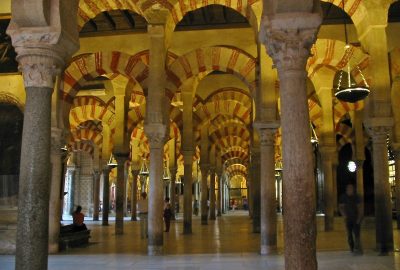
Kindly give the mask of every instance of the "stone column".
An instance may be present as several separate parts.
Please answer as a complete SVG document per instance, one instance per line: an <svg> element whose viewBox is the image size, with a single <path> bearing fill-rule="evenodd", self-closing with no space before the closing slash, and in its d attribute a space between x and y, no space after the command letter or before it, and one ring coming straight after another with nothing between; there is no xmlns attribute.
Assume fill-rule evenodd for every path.
<svg viewBox="0 0 400 270"><path fill-rule="evenodd" d="M283 155L283 190L284 218L285 269L310 270L317 270L316 247L316 221L315 182L314 178L312 149L310 141L310 123L306 88L307 73L305 69L307 61L310 55L310 48L315 41L318 28L321 22L321 17L318 13L274 14L273 18L263 17L261 24L260 40L266 44L267 50L278 70L280 82L281 106L281 116Z"/></svg>
<svg viewBox="0 0 400 270"><path fill-rule="evenodd" d="M65 208L66 213L69 215L70 215L73 213L74 209L74 198L75 190L74 190L76 178L75 176L76 174L76 168L77 168L75 164L71 165L67 165L67 177L69 177L68 188L68 195L67 193L68 199L67 205ZM75 153L71 154L74 155L74 154Z"/></svg>
<svg viewBox="0 0 400 270"><path fill-rule="evenodd" d="M222 174L220 173L219 172L217 176L218 178L218 183L217 200L217 215L218 217L222 216Z"/></svg>
<svg viewBox="0 0 400 270"><path fill-rule="evenodd" d="M393 146L394 157L395 159L395 196L396 200L395 202L396 214L397 228L399 231L400 227L400 146L398 143Z"/></svg>
<svg viewBox="0 0 400 270"><path fill-rule="evenodd" d="M207 180L208 176L209 166L208 164L202 164L200 165L201 171L201 176L202 174L201 181L201 224L203 225L207 225L208 223L208 206L207 208L208 187Z"/></svg>
<svg viewBox="0 0 400 270"><path fill-rule="evenodd" d="M129 153L114 153L114 156L117 162L117 173L116 196L116 203L115 201L116 209L115 235L116 234L123 234L124 205L125 191L125 163L126 161L129 157Z"/></svg>
<svg viewBox="0 0 400 270"><path fill-rule="evenodd" d="M391 127L392 119L378 119L376 118L371 120L367 120L366 124L372 139L374 178L375 208L376 240L376 247L380 254L384 255L393 250L393 236L392 213L389 178L388 161L388 156L387 137ZM379 126L385 124L386 122L388 124L384 126Z"/></svg>
<svg viewBox="0 0 400 270"><path fill-rule="evenodd" d="M334 146L321 145L319 149L322 156L323 169L324 181L324 209L325 215L324 217L325 231L332 231L334 226L334 206L333 175L333 170L332 172L333 167L332 162L336 153L336 147Z"/></svg>
<svg viewBox="0 0 400 270"><path fill-rule="evenodd" d="M50 190L49 213L49 241L48 250L50 254L58 253L59 249L59 235L60 231L61 209L61 202L62 198L61 193L62 159L62 153L61 148L63 145L63 133L62 129L52 127L51 130L51 186Z"/></svg>
<svg viewBox="0 0 400 270"><path fill-rule="evenodd" d="M216 220L216 203L215 186L216 181L215 176L216 178L215 168L212 167L210 171L210 220Z"/></svg>
<svg viewBox="0 0 400 270"><path fill-rule="evenodd" d="M184 161L184 212L183 233L186 234L191 234L192 232L192 183L193 181L192 176L193 156L193 152L191 151L185 151L184 153L183 151Z"/></svg>
<svg viewBox="0 0 400 270"><path fill-rule="evenodd" d="M176 218L175 214L176 196L176 181L177 167L172 167L174 168L170 168L171 176L171 187L170 195L171 193L170 202L171 204L172 218L170 219L175 220Z"/></svg>
<svg viewBox="0 0 400 270"><path fill-rule="evenodd" d="M165 132L166 128L163 124L158 127L154 126L150 127L144 127L149 140L150 150L149 182L149 189L148 200L149 204L148 223L148 255L161 255L163 252L163 188L163 161ZM161 131L157 131L158 128Z"/></svg>
<svg viewBox="0 0 400 270"><path fill-rule="evenodd" d="M51 124L52 93L55 85L55 79L65 64L65 60L77 50L76 43L78 39L76 21L76 12L68 19L74 22L75 32L68 32L60 15L55 12L50 19L50 11L58 10L60 3L37 1L31 4L23 6L20 1L12 1L12 21L7 31L11 37L13 46L17 53L17 60L23 76L26 95L22 141L19 180L18 213L16 248L15 270L22 270L28 269L35 270L47 270L49 231L50 160ZM31 12L27 9L32 7L44 13ZM70 16L69 7L65 12L65 16ZM70 3L72 8L77 3ZM58 25L53 25L55 21Z"/></svg>
<svg viewBox="0 0 400 270"><path fill-rule="evenodd" d="M263 255L271 254L277 251L277 226L276 203L275 171L275 154L274 149L275 135L278 125L277 123L273 123L269 124L265 123L257 123L256 127L258 128L260 136L260 147L261 181L260 185L261 189L260 196L260 203L261 207L260 216L261 225L260 254Z"/></svg>
<svg viewBox="0 0 400 270"><path fill-rule="evenodd" d="M94 182L93 189L94 189L93 194L93 203L94 207L93 214L93 220L95 221L99 221L99 216L100 198L100 173L98 170L94 170L93 175Z"/></svg>
<svg viewBox="0 0 400 270"><path fill-rule="evenodd" d="M102 218L102 225L104 226L108 226L109 224L108 220L109 214L109 210L110 204L109 206L110 198L110 189L109 176L111 169L110 167L106 165L103 169L103 199Z"/></svg>
<svg viewBox="0 0 400 270"><path fill-rule="evenodd" d="M253 206L252 216L253 222L253 233L260 233L261 227L260 229L261 201L260 203L261 196L260 191L261 193L260 172L261 168L260 163L260 153L259 149L253 147L251 157L251 162L252 174L251 178L252 182L251 181L252 189L252 194L253 200L252 198Z"/></svg>
<svg viewBox="0 0 400 270"><path fill-rule="evenodd" d="M357 160L355 161L356 165L356 192L357 194L360 198L361 210L363 214L364 212L364 177L363 170L364 160Z"/></svg>
<svg viewBox="0 0 400 270"><path fill-rule="evenodd" d="M338 161L338 157L337 154L332 164L332 169L333 187L333 196L334 214L335 216L338 215L339 211L338 202L338 197L337 178L337 171Z"/></svg>
<svg viewBox="0 0 400 270"><path fill-rule="evenodd" d="M133 170L131 171L132 175L132 180L131 199L131 219L132 221L136 221L137 219L137 196L138 184L137 186L138 180L139 170Z"/></svg>

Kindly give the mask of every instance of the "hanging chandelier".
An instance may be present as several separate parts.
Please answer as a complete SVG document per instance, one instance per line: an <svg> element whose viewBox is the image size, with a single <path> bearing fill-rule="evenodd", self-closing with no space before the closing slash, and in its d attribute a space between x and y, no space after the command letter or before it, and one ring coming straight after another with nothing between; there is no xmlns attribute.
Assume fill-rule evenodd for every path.
<svg viewBox="0 0 400 270"><path fill-rule="evenodd" d="M335 90L335 97L342 101L353 103L364 99L370 94L369 86L361 70L357 64L356 67L362 79L362 85L357 85L357 83L352 79L351 74L351 57L347 64L347 74L344 70L340 70L339 75L338 82L337 86ZM345 16L343 19L344 24L345 40L346 44L344 50L346 55L351 48L349 44L348 39L347 26L346 28ZM344 0L342 0L343 12L345 9Z"/></svg>
<svg viewBox="0 0 400 270"><path fill-rule="evenodd" d="M149 175L149 171L146 163L146 159L143 159L142 165L140 169L139 175L142 176L147 176Z"/></svg>
<svg viewBox="0 0 400 270"><path fill-rule="evenodd" d="M117 163L115 158L111 152L111 154L109 160L107 164L107 166L108 166L112 169L116 167L117 167L118 164Z"/></svg>
<svg viewBox="0 0 400 270"><path fill-rule="evenodd" d="M164 164L163 179L163 180L167 182L168 181L171 179L170 174L169 167L168 169L167 163L165 160Z"/></svg>

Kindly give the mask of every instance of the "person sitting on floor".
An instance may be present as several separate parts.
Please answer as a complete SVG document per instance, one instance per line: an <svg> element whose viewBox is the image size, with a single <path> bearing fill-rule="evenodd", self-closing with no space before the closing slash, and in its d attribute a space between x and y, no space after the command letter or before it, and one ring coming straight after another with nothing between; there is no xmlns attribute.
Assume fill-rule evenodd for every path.
<svg viewBox="0 0 400 270"><path fill-rule="evenodd" d="M77 207L74 213L73 214L73 220L74 230L76 231L80 231L87 230L87 228L85 224L84 223L84 215L82 212L81 214L82 208L81 206L77 206Z"/></svg>

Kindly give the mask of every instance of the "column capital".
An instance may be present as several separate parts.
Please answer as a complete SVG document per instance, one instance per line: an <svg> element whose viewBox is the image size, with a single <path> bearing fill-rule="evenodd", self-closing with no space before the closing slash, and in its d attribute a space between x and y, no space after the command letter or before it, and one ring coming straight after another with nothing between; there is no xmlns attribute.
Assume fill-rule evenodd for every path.
<svg viewBox="0 0 400 270"><path fill-rule="evenodd" d="M258 130L260 138L260 142L261 146L273 146L275 142L275 138L276 132L279 127L279 125L278 123L274 124L267 124L255 123L254 127Z"/></svg>
<svg viewBox="0 0 400 270"><path fill-rule="evenodd" d="M145 132L149 141L149 144L150 148L163 148L164 146L167 134L166 135L167 127L159 118L160 122L154 122L146 123L144 127Z"/></svg>
<svg viewBox="0 0 400 270"><path fill-rule="evenodd" d="M386 143L387 139L387 137L392 128L394 124L393 118L391 117L377 117L373 118L367 118L364 123L367 129L368 133L372 138L374 143Z"/></svg>
<svg viewBox="0 0 400 270"><path fill-rule="evenodd" d="M262 18L259 39L267 47L267 52L272 58L279 71L301 70L305 72L306 63L310 55L311 46L315 43L317 33L322 20L322 19L319 13L286 13L282 14L275 14L271 17L265 16Z"/></svg>

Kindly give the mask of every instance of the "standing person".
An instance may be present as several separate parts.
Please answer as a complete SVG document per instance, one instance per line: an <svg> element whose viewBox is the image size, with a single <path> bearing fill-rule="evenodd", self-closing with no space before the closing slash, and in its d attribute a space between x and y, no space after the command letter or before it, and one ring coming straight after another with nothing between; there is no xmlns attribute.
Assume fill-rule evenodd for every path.
<svg viewBox="0 0 400 270"><path fill-rule="evenodd" d="M73 222L74 230L76 231L80 231L87 230L86 226L84 223L84 215L82 212L81 214L82 208L79 204L73 214Z"/></svg>
<svg viewBox="0 0 400 270"><path fill-rule="evenodd" d="M171 219L172 215L170 200L171 199L167 197L165 200L164 210L163 215L165 223L166 228L165 232L169 232Z"/></svg>
<svg viewBox="0 0 400 270"><path fill-rule="evenodd" d="M142 199L137 202L137 210L140 221L141 235L141 239L144 239L148 237L148 206L147 193L142 191L141 196Z"/></svg>
<svg viewBox="0 0 400 270"><path fill-rule="evenodd" d="M362 250L360 238L360 231L361 223L363 216L361 205L360 197L355 193L354 187L351 183L346 186L346 192L341 197L339 203L339 208L340 212L345 219L346 228L347 232L348 242L351 252L353 252L356 254L362 254ZM352 238L354 234L354 239Z"/></svg>

